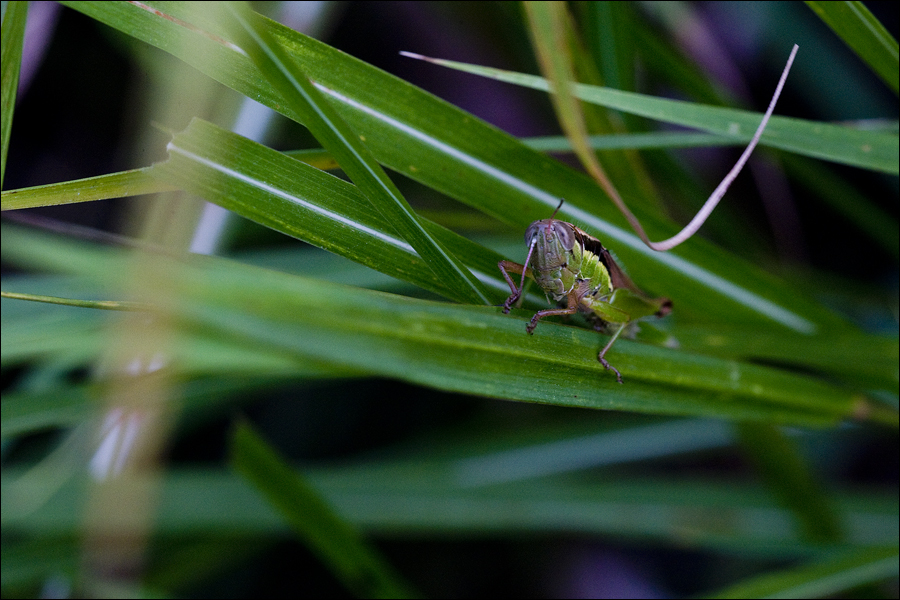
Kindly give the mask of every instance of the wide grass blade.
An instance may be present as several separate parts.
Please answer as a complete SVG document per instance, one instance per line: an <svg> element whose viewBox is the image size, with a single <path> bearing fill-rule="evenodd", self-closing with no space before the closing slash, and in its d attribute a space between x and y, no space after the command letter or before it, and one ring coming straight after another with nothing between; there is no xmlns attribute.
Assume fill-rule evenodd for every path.
<svg viewBox="0 0 900 600"><path fill-rule="evenodd" d="M619 474L587 479L560 477L477 487L463 485L455 476L461 457L454 455L441 461L413 456L404 461L305 471L304 475L345 519L367 533L386 535L488 535L582 533L682 545L763 559L808 557L830 549L804 541L790 525L790 515L776 504L767 489L718 479L678 479L671 477L623 477ZM236 530L252 535L284 535L289 531L282 517L243 481L220 469L170 469L165 476L155 532L159 536L201 532L208 536L233 535ZM834 492L835 503L854 527L846 543L835 550L850 548L875 564L897 552L896 494ZM21 471L5 470L2 480L5 525L23 533L52 533L67 537L80 531L80 481L64 487L50 505L23 506L17 485ZM831 568L853 574L851 563ZM750 593L741 597L760 597Z"/></svg>
<svg viewBox="0 0 900 600"><path fill-rule="evenodd" d="M767 367L623 341L606 358L620 370L627 383L620 387L595 359L600 340L594 331L547 323L532 337L523 334L525 320L502 315L499 309L428 302L269 271L220 259L194 259L181 263L160 256L168 262L173 284L181 290L183 301L171 309L185 321L184 332L213 331L226 340L274 350L303 364L308 361L395 378L445 390L484 396L570 406L819 425L869 413L864 397L811 378ZM83 248L39 235L32 241L9 227L3 233L4 253L17 246L31 263L77 273L114 288L128 263L116 252Z"/></svg>

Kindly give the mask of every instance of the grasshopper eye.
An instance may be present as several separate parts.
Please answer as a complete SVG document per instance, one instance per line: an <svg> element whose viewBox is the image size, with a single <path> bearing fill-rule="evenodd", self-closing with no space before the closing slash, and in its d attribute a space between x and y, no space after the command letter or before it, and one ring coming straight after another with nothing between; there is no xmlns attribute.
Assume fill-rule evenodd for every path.
<svg viewBox="0 0 900 600"><path fill-rule="evenodd" d="M524 237L526 245L530 245L533 240L537 237L538 233L539 226L541 222L537 221L531 224L527 229Z"/></svg>
<svg viewBox="0 0 900 600"><path fill-rule="evenodd" d="M564 249L571 250L575 244L575 236L573 227L567 223L557 221L552 224L553 231Z"/></svg>

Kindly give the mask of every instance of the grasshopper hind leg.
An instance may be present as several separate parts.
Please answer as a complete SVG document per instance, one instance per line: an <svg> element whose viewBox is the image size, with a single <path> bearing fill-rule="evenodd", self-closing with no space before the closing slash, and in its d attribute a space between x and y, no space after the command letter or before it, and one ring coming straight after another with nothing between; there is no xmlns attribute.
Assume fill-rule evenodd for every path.
<svg viewBox="0 0 900 600"><path fill-rule="evenodd" d="M623 380L620 372L605 359L605 355L629 323L622 323L615 332L610 340L598 354L598 361L603 365L606 370L612 370L616 375L618 383L622 384Z"/></svg>
<svg viewBox="0 0 900 600"><path fill-rule="evenodd" d="M608 370L612 370L616 375L617 381L619 384L623 384L623 380L620 372L614 367L604 358L602 356L598 356L599 362Z"/></svg>

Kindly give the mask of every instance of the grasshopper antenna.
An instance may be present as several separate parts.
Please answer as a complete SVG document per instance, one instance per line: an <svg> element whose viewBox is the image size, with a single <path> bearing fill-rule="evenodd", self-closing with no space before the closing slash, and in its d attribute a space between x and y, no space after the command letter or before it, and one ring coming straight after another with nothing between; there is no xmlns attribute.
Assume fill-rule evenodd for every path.
<svg viewBox="0 0 900 600"><path fill-rule="evenodd" d="M550 220L553 220L555 216L562 206L565 200L561 198L560 202L556 208L551 215Z"/></svg>

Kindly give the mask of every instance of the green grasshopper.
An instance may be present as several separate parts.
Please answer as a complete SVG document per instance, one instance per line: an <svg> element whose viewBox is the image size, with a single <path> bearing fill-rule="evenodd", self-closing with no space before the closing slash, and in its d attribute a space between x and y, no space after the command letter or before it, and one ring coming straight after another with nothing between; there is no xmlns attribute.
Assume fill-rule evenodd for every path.
<svg viewBox="0 0 900 600"><path fill-rule="evenodd" d="M662 317L672 311L672 302L667 298L651 298L638 289L616 263L608 250L595 238L570 223L554 219L556 213L562 205L562 200L549 219L535 221L526 230L525 241L529 248L524 265L505 260L499 262L498 266L512 293L503 304L503 312L508 313L512 305L519 300L523 291L526 276L533 279L547 295L559 304L560 308L542 310L537 312L526 327L527 333L532 334L539 320L545 316L574 314L579 311L586 314L597 330L613 336L598 354L598 361L608 370L615 371L618 383L622 384L622 375L603 357L622 332L639 319L653 316ZM508 273L523 274L518 289Z"/></svg>

